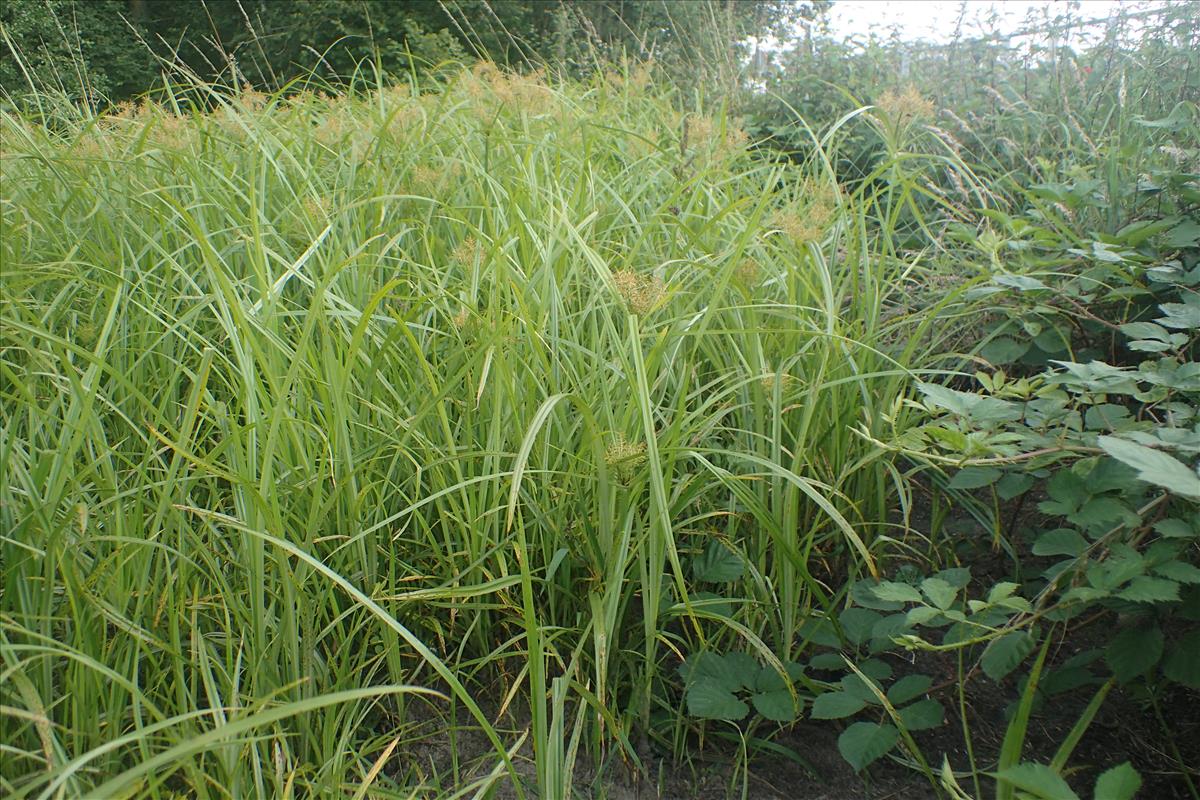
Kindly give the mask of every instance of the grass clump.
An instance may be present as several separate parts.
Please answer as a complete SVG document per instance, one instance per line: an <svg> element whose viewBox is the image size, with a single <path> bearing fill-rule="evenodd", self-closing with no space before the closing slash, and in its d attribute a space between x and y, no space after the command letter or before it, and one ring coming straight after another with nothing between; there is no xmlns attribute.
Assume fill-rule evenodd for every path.
<svg viewBox="0 0 1200 800"><path fill-rule="evenodd" d="M678 749L691 725L680 710L674 666L700 647L739 647L770 663L802 652L801 621L837 601L830 577L868 570L893 540L889 511L906 490L894 463L869 441L905 425L900 405L911 371L933 365L934 335L896 302L915 265L865 237L880 200L859 194L839 203L825 161L794 167L749 158L744 137L723 119L681 124L669 97L620 80L563 85L485 68L448 75L440 90L361 87L338 99L301 91L265 95L196 85L104 116L62 115L50 124L3 112L2 528L3 792L16 797L126 793L144 797L307 796L362 790L389 797L519 781L529 740L538 784L566 788L578 750L639 763L638 740ZM495 752L437 775L412 760L380 770L398 743L412 745L426 703L445 716L464 706ZM501 732L501 712L514 701L529 714L525 736ZM700 564L717 541L735 565L715 580Z"/></svg>

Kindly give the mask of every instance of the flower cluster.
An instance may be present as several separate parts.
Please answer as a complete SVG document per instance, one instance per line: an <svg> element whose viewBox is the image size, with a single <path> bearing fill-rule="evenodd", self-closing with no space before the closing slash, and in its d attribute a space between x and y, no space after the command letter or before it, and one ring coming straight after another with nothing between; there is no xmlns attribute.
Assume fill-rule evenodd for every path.
<svg viewBox="0 0 1200 800"><path fill-rule="evenodd" d="M794 243L799 244L821 240L835 218L838 207L838 196L836 190L830 185L809 180L804 185L802 192L806 202L802 207L781 209L772 216L770 224L781 232Z"/></svg>
<svg viewBox="0 0 1200 800"><path fill-rule="evenodd" d="M910 85L900 92L890 89L884 92L875 102L875 107L891 121L898 125L905 125L918 119L932 117L935 109L932 101L922 97L914 86Z"/></svg>
<svg viewBox="0 0 1200 800"><path fill-rule="evenodd" d="M484 61L474 66L465 84L466 93L477 102L493 98L501 105L514 107L535 115L545 112L553 102L553 92L545 82L544 71L540 70L524 75L505 71L492 62ZM481 115L490 115L491 110L488 103L477 103L477 112Z"/></svg>
<svg viewBox="0 0 1200 800"><path fill-rule="evenodd" d="M657 308L666 297L666 289L662 279L652 275L640 275L630 270L620 270L613 274L613 280L618 293L624 301L629 310L640 316L644 316Z"/></svg>
<svg viewBox="0 0 1200 800"><path fill-rule="evenodd" d="M633 475L636 470L645 460L646 444L642 442L633 443L627 440L624 434L618 433L606 449L604 458L606 466L613 469L620 481L627 482Z"/></svg>
<svg viewBox="0 0 1200 800"><path fill-rule="evenodd" d="M452 261L457 264L467 266L472 265L482 252L482 248L477 240L472 236L468 236L456 245L451 254Z"/></svg>

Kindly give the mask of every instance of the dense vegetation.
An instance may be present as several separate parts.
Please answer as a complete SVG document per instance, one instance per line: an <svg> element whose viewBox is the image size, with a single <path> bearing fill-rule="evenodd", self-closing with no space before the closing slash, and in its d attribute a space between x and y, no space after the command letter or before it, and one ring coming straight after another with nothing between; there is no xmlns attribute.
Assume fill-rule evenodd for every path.
<svg viewBox="0 0 1200 800"><path fill-rule="evenodd" d="M399 3L362 0L23 0L0 5L0 21L7 35L0 38L0 86L12 92L33 87L93 103L124 100L157 87L183 70L202 81L215 81L233 67L246 82L259 89L275 88L298 74L338 83L365 62L391 77L423 72L448 59L483 58L505 66L528 68L552 63L556 70L578 75L622 56L654 59L676 81L699 87L736 79L734 57L745 37L785 32L794 21L811 17L830 4L822 0L740 0L736 2L690 2L678 0L609 0L571 4L553 0L405 0Z"/></svg>
<svg viewBox="0 0 1200 800"><path fill-rule="evenodd" d="M696 92L680 71L695 58L603 66L619 47L553 68L563 38L534 39L534 23L497 42L531 43L520 61L380 66L381 53L345 51L330 73L271 84L289 61L255 73L159 63L170 79L102 71L104 98L52 77L58 52L21 48L11 30L41 25L31 2L4 6L8 70L42 71L43 82L5 78L0 133L0 794L16 797L625 797L632 781L647 795L701 796L709 757L724 760L718 795L765 797L779 764L836 785L813 732L827 729L850 777L844 795L1045 798L1197 797L1200 670L1200 112L1197 8L1182 5L1112 22L1089 48L1017 52L998 39L844 48L816 35L732 92ZM645 10L716 16L726 5L655 3ZM107 100L156 83L153 96L111 106ZM1128 731L1103 733L1113 707Z"/></svg>

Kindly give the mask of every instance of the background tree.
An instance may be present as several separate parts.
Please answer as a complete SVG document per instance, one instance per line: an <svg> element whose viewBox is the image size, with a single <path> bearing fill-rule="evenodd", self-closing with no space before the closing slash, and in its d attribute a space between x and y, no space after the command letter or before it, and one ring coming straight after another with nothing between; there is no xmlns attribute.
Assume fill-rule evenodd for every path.
<svg viewBox="0 0 1200 800"><path fill-rule="evenodd" d="M361 63L374 62L387 73L400 74L451 59L483 58L517 68L551 64L574 73L585 72L608 60L628 56L653 59L684 87L729 86L737 81L745 38L783 32L797 19L820 13L829 3L780 0L503 0L408 0L402 3L361 0L11 0L0 7L0 88L10 95L34 86L64 88L73 96L119 100L153 88L165 63L178 65L208 81L232 74L260 88L274 88L297 76L311 74L334 80L348 76Z"/></svg>

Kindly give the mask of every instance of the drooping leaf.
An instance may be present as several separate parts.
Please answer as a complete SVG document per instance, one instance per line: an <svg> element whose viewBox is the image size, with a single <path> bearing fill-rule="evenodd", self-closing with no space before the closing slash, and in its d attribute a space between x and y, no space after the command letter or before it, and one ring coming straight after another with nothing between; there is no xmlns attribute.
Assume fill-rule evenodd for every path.
<svg viewBox="0 0 1200 800"><path fill-rule="evenodd" d="M879 724L871 722L859 722L851 725L839 736L838 747L843 757L858 773L892 749L898 739L899 733L895 727L889 724Z"/></svg>
<svg viewBox="0 0 1200 800"><path fill-rule="evenodd" d="M994 680L999 681L1011 672L1031 653L1035 646L1034 640L1027 632L1018 631L1006 634L990 642L985 650L981 659L981 666L984 672Z"/></svg>

